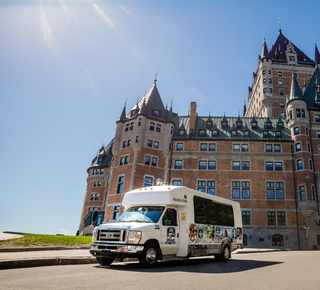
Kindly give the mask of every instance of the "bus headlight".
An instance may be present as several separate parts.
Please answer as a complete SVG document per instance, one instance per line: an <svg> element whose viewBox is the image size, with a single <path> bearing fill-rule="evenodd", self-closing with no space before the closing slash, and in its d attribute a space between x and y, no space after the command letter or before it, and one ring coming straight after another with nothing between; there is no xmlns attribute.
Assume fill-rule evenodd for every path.
<svg viewBox="0 0 320 290"><path fill-rule="evenodd" d="M92 242L94 243L96 240L97 234L97 230L95 227L92 233Z"/></svg>
<svg viewBox="0 0 320 290"><path fill-rule="evenodd" d="M142 232L140 231L133 231L129 230L128 233L127 242L129 243L131 243L138 244L142 237Z"/></svg>

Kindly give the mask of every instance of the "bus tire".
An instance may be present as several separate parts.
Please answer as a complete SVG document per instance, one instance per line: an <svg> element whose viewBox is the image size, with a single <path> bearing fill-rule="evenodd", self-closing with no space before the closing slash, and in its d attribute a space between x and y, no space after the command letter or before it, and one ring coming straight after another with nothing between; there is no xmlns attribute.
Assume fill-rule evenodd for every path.
<svg viewBox="0 0 320 290"><path fill-rule="evenodd" d="M139 258L140 265L145 268L150 267L152 267L156 265L158 258L159 251L155 243L151 242L145 245L142 254Z"/></svg>
<svg viewBox="0 0 320 290"><path fill-rule="evenodd" d="M229 245L225 245L223 248L222 253L218 255L215 255L215 258L220 261L226 261L230 259L231 258L231 254L230 247Z"/></svg>
<svg viewBox="0 0 320 290"><path fill-rule="evenodd" d="M100 265L105 266L109 266L114 260L114 258L97 257L96 257L97 260Z"/></svg>

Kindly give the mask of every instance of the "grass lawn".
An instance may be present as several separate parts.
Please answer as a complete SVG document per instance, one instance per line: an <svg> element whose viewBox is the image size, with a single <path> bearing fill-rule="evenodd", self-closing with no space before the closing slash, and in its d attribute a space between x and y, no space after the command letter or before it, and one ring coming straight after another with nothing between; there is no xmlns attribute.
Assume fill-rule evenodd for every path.
<svg viewBox="0 0 320 290"><path fill-rule="evenodd" d="M92 242L92 237L88 236L70 236L50 235L28 234L24 234L23 237L15 239L7 240L0 241L0 248L24 247L66 247L70 248L87 246Z"/></svg>

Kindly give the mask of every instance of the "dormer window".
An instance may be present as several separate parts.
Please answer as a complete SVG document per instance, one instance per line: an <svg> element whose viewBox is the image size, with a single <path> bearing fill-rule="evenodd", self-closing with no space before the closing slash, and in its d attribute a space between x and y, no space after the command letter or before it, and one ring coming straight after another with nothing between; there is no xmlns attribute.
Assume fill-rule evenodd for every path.
<svg viewBox="0 0 320 290"><path fill-rule="evenodd" d="M268 138L269 136L269 132L267 131L263 131L263 138Z"/></svg>
<svg viewBox="0 0 320 290"><path fill-rule="evenodd" d="M237 137L237 131L236 130L232 130L231 133L231 137L234 137L232 138Z"/></svg>
<svg viewBox="0 0 320 290"><path fill-rule="evenodd" d="M200 131L199 129L199 136L201 137L205 137L205 130L201 129Z"/></svg>
<svg viewBox="0 0 320 290"><path fill-rule="evenodd" d="M222 128L225 129L227 128L228 124L228 122L226 121L222 121L221 125L222 123Z"/></svg>
<svg viewBox="0 0 320 290"><path fill-rule="evenodd" d="M238 128L242 128L242 122L241 121L237 121L236 126Z"/></svg>
<svg viewBox="0 0 320 290"><path fill-rule="evenodd" d="M279 122L278 125L278 127L281 131L283 128L283 122Z"/></svg>
<svg viewBox="0 0 320 290"><path fill-rule="evenodd" d="M258 128L257 127L257 122L252 122L251 125L252 129Z"/></svg>
<svg viewBox="0 0 320 290"><path fill-rule="evenodd" d="M153 114L155 117L159 117L160 115L160 111L155 109L153 110Z"/></svg>
<svg viewBox="0 0 320 290"><path fill-rule="evenodd" d="M212 121L208 121L206 122L206 126L208 129L212 128L213 124Z"/></svg>
<svg viewBox="0 0 320 290"><path fill-rule="evenodd" d="M277 138L281 138L281 132L280 131L276 131L275 134L276 139Z"/></svg>
<svg viewBox="0 0 320 290"><path fill-rule="evenodd" d="M212 133L212 137L218 137L219 133L219 131L217 130L213 130Z"/></svg>
<svg viewBox="0 0 320 290"><path fill-rule="evenodd" d="M250 136L250 131L249 130L245 130L244 132L243 130L243 135L245 138L249 138Z"/></svg>
<svg viewBox="0 0 320 290"><path fill-rule="evenodd" d="M185 135L185 130L179 130L179 137L184 137Z"/></svg>
<svg viewBox="0 0 320 290"><path fill-rule="evenodd" d="M131 113L131 117L135 115L136 115L137 111L138 110L132 110Z"/></svg>
<svg viewBox="0 0 320 290"><path fill-rule="evenodd" d="M266 128L270 130L272 127L270 122L266 122L265 125Z"/></svg>

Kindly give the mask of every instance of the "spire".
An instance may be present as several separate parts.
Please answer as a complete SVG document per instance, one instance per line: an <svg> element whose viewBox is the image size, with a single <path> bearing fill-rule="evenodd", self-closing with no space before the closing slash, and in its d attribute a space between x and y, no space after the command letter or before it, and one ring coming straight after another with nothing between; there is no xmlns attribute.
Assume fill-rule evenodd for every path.
<svg viewBox="0 0 320 290"><path fill-rule="evenodd" d="M261 56L261 58L265 58L268 57L268 50L265 39L265 35L264 37L263 48Z"/></svg>
<svg viewBox="0 0 320 290"><path fill-rule="evenodd" d="M126 103L125 101L124 107L121 114L119 118L119 121L124 121L126 117Z"/></svg>
<svg viewBox="0 0 320 290"><path fill-rule="evenodd" d="M320 55L319 51L317 47L316 40L315 43L315 58L314 59L315 65L320 64Z"/></svg>
<svg viewBox="0 0 320 290"><path fill-rule="evenodd" d="M243 111L242 116L244 117L246 113L247 108L246 107L246 102L244 101Z"/></svg>
<svg viewBox="0 0 320 290"><path fill-rule="evenodd" d="M300 88L296 79L295 75L293 73L291 88L290 93L289 100L300 98L302 98L302 94Z"/></svg>
<svg viewBox="0 0 320 290"><path fill-rule="evenodd" d="M170 110L167 117L167 121L169 122L173 122L173 117L172 106L172 102L171 100L171 105Z"/></svg>

